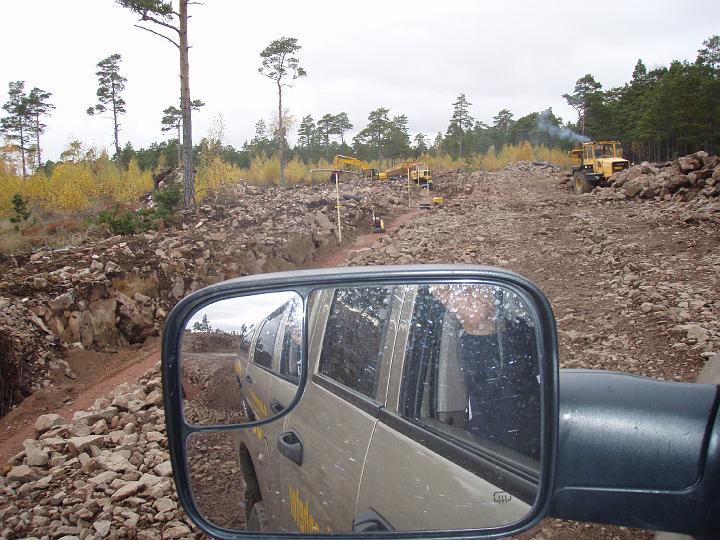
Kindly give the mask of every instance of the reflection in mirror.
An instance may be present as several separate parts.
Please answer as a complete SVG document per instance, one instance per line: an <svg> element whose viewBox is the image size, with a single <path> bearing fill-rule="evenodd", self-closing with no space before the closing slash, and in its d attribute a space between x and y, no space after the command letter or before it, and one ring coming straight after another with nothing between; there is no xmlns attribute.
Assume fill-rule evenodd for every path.
<svg viewBox="0 0 720 540"><path fill-rule="evenodd" d="M282 411L295 397L302 359L303 308L301 298L294 292L277 292L221 300L205 306L195 313L186 325L180 346L180 367L184 416L189 423L202 426L241 424L274 416ZM275 384L277 395L271 393L271 381L281 374L283 383Z"/></svg>
<svg viewBox="0 0 720 540"><path fill-rule="evenodd" d="M486 529L517 523L532 509L538 493L542 460L540 403L542 386L535 319L524 299L510 288L483 284L432 283L314 290L308 299L308 383L299 405L285 417L258 427L226 430L223 444L215 442L215 434L192 434L198 438L209 437L207 444L189 443L188 465L192 468L202 467L201 473L191 474L196 501L205 517L216 525L234 530L295 531L310 533L397 530ZM291 388L292 375L273 373L270 388ZM231 491L245 506L225 503ZM223 476L217 483L206 480L214 474Z"/></svg>
<svg viewBox="0 0 720 540"><path fill-rule="evenodd" d="M217 526L233 530L245 530L247 517L245 511L245 485L242 479L239 457L239 440L231 431L226 432L194 433L187 438L187 453L188 473L192 494L199 511L206 519Z"/></svg>

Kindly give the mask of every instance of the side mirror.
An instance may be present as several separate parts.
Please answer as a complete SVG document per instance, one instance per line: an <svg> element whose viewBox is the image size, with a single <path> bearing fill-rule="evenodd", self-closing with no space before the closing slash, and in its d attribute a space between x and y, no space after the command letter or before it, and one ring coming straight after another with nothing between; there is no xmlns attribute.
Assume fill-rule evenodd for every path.
<svg viewBox="0 0 720 540"><path fill-rule="evenodd" d="M211 286L184 298L169 315L163 340L163 372L168 436L178 494L187 513L203 531L215 537L232 538L247 531L279 533L387 532L396 537L418 537L418 531L442 531L442 537L505 536L530 528L547 513L553 488L558 424L557 384L558 370L555 323L548 301L534 285L516 274L491 268L464 266L394 266L295 272L242 278Z"/></svg>

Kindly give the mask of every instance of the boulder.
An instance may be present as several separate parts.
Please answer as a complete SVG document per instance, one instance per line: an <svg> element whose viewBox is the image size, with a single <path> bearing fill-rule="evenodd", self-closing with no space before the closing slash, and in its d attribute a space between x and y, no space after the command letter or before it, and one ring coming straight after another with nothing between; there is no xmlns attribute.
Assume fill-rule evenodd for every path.
<svg viewBox="0 0 720 540"><path fill-rule="evenodd" d="M67 440L67 446L70 453L75 456L90 448L90 446L99 443L104 439L104 435L86 435L88 436L72 437Z"/></svg>
<svg viewBox="0 0 720 540"><path fill-rule="evenodd" d="M686 174L693 171L699 170L703 165L701 159L694 154L690 154L690 155L678 158L677 160L677 164L680 169L682 173Z"/></svg>
<svg viewBox="0 0 720 540"><path fill-rule="evenodd" d="M69 422L61 416L57 414L46 414L38 417L35 423L35 431L37 436L38 436L54 427L65 425Z"/></svg>
<svg viewBox="0 0 720 540"><path fill-rule="evenodd" d="M46 465L48 463L49 457L48 453L41 448L39 441L32 439L28 439L23 442L23 446L25 450L25 463L32 467L38 467Z"/></svg>
<svg viewBox="0 0 720 540"><path fill-rule="evenodd" d="M27 465L19 465L14 467L7 473L6 477L9 482L14 482L16 481L22 484L33 481L37 480L39 476L32 468Z"/></svg>
<svg viewBox="0 0 720 540"><path fill-rule="evenodd" d="M317 209L315 217L315 223L320 229L325 230L334 230L335 226L329 219L326 215Z"/></svg>
<svg viewBox="0 0 720 540"><path fill-rule="evenodd" d="M60 312L66 310L74 304L75 300L73 295L71 292L67 292L58 296L52 300L48 302L48 307L54 312Z"/></svg>
<svg viewBox="0 0 720 540"><path fill-rule="evenodd" d="M101 347L106 345L115 346L118 344L118 336L115 321L115 314L117 303L115 299L101 299L95 301L90 304L90 317L92 322L93 334L93 343Z"/></svg>

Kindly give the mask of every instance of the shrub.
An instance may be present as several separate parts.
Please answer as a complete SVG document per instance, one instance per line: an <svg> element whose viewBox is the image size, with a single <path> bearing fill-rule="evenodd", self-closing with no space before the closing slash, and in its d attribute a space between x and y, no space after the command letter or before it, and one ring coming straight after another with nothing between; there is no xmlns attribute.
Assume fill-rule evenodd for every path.
<svg viewBox="0 0 720 540"><path fill-rule="evenodd" d="M13 223L15 230L19 230L21 224L28 220L31 214L27 207L27 203L23 197L19 193L15 193L11 199L13 214L10 218L10 222Z"/></svg>
<svg viewBox="0 0 720 540"><path fill-rule="evenodd" d="M153 200L156 204L158 209L158 217L162 217L166 218L171 216L178 208L183 199L183 194L180 186L176 184L171 185L154 191L152 195Z"/></svg>

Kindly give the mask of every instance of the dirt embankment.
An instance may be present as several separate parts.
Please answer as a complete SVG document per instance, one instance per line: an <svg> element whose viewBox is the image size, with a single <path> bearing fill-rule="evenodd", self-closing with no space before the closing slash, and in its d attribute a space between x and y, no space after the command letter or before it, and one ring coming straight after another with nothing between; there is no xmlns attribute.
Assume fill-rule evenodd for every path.
<svg viewBox="0 0 720 540"><path fill-rule="evenodd" d="M227 204L202 205L197 210L181 213L181 223L173 228L128 237L110 236L91 241L71 249L42 250L0 259L0 417L29 394L52 384L52 373L59 371L71 379L78 376L63 358L63 350L74 349L114 352L129 345L140 346L149 338L157 335L169 310L182 297L204 286L237 276L299 268L307 265L336 245L335 191L329 186L283 190L240 185ZM388 217L402 212L406 203L403 187L359 181L352 185L353 198L343 198L341 220L346 243L369 225L373 210Z"/></svg>

